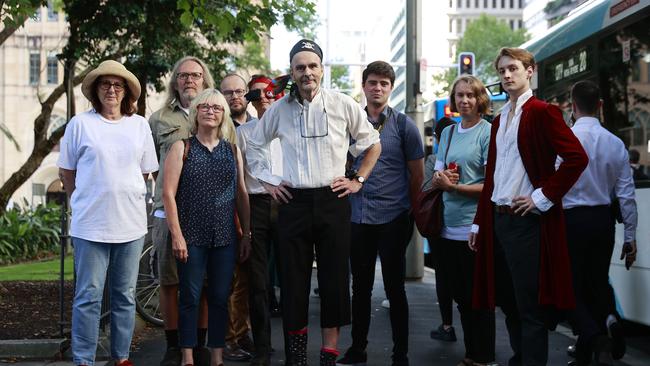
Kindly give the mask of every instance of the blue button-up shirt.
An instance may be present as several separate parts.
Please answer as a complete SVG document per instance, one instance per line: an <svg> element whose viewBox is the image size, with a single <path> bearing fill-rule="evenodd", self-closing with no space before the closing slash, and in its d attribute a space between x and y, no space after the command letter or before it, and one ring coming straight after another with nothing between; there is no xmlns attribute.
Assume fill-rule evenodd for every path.
<svg viewBox="0 0 650 366"><path fill-rule="evenodd" d="M385 121L380 133L381 154L371 174L363 185L362 189L355 194L350 195L351 209L351 222L359 224L384 224L393 220L400 214L410 208L409 191L409 174L407 162L423 158L424 154L422 139L415 123L407 116L401 135L398 123L398 112L386 106L382 114ZM353 168L358 170L365 154L361 154L354 160ZM372 121L369 116L369 121L378 129L380 121Z"/></svg>

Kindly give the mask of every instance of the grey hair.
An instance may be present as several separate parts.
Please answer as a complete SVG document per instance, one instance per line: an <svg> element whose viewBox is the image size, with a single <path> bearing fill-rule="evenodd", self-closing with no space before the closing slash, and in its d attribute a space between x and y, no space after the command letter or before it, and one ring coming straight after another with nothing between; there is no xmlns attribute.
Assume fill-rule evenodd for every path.
<svg viewBox="0 0 650 366"><path fill-rule="evenodd" d="M178 70L182 64L188 61L192 61L200 65L203 70L203 86L204 90L214 88L214 80L207 65L200 59L196 57L192 56L185 56L177 61L172 70L173 70L170 78L168 83L167 90L168 94L166 100L165 105L171 104L175 100L180 98L179 94L176 88L178 83L176 82Z"/></svg>

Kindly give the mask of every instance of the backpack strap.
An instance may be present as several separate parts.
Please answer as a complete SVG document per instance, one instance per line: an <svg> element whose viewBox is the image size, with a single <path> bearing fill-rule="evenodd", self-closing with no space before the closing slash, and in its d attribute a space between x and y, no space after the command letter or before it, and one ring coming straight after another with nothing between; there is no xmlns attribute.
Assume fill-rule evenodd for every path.
<svg viewBox="0 0 650 366"><path fill-rule="evenodd" d="M191 142L189 138L182 140L184 144L184 150L182 159L184 163L186 161L188 156L191 145Z"/></svg>

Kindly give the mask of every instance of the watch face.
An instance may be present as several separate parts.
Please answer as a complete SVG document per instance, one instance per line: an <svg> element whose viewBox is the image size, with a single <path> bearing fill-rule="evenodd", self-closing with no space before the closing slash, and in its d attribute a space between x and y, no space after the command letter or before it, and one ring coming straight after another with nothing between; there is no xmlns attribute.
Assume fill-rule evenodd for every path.
<svg viewBox="0 0 650 366"><path fill-rule="evenodd" d="M362 183L363 184L365 182L365 178L362 176L357 176L356 178L358 182Z"/></svg>

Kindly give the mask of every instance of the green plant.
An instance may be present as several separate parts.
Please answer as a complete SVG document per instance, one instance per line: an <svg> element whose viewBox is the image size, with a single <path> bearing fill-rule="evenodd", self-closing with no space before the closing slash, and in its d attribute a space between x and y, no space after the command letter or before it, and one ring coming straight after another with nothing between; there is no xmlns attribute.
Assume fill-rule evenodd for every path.
<svg viewBox="0 0 650 366"><path fill-rule="evenodd" d="M59 244L60 222L60 207L53 203L30 208L28 203L25 199L23 207L16 205L11 209L6 211L0 218L0 264L4 264L46 256L56 251Z"/></svg>

